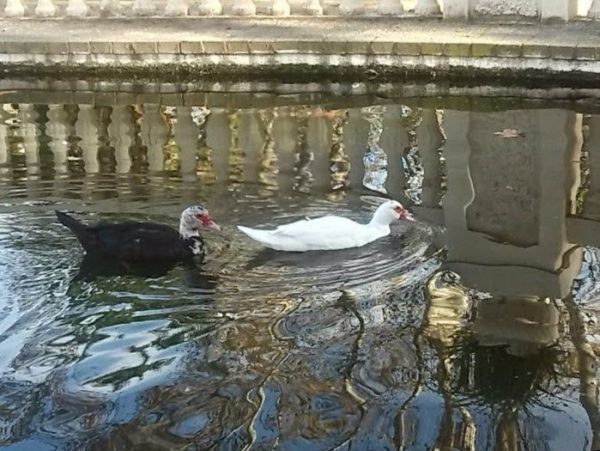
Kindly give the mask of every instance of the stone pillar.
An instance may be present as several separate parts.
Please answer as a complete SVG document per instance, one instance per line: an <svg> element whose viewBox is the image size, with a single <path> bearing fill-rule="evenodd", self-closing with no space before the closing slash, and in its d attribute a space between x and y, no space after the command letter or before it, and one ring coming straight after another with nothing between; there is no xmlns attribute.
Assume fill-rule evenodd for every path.
<svg viewBox="0 0 600 451"><path fill-rule="evenodd" d="M188 5L187 0L167 0L164 13L165 15L170 17L179 16L186 16L188 13Z"/></svg>
<svg viewBox="0 0 600 451"><path fill-rule="evenodd" d="M167 142L169 135L169 129L165 118L161 110L160 105L154 104L143 104L143 110L144 114L141 120L141 130L140 132L142 144L147 148L147 154L149 169L152 172L160 172L164 170L164 164L165 160L164 147Z"/></svg>
<svg viewBox="0 0 600 451"><path fill-rule="evenodd" d="M35 10L35 15L39 17L51 17L55 16L56 12L56 7L52 1L53 0L38 0Z"/></svg>
<svg viewBox="0 0 600 451"><path fill-rule="evenodd" d="M67 120L67 115L64 109L63 105L59 105L51 104L47 113L48 121L46 125L46 133L51 139L49 144L54 156L54 169L57 175L67 174L68 148L67 138L71 133L71 126Z"/></svg>
<svg viewBox="0 0 600 451"><path fill-rule="evenodd" d="M271 5L271 15L276 16L289 16L291 12L291 7L287 0L272 0Z"/></svg>
<svg viewBox="0 0 600 451"><path fill-rule="evenodd" d="M7 0L4 12L5 17L9 18L22 17L25 15L25 6L21 0Z"/></svg>
<svg viewBox="0 0 600 451"><path fill-rule="evenodd" d="M155 14L156 9L153 0L134 0L132 8L134 15L141 16L150 16Z"/></svg>
<svg viewBox="0 0 600 451"><path fill-rule="evenodd" d="M363 0L341 0L339 7L339 13L343 15L361 14L365 12L365 6ZM395 4L396 8L398 4L400 4L399 0L380 0L380 5L383 3L389 4L388 8L394 9L391 4Z"/></svg>
<svg viewBox="0 0 600 451"><path fill-rule="evenodd" d="M441 11L437 0L417 0L417 3L415 7L415 13L422 16L436 15L441 14Z"/></svg>
<svg viewBox="0 0 600 451"><path fill-rule="evenodd" d="M108 128L109 136L111 142L115 150L116 166L116 170L119 174L129 172L132 164L130 149L134 142L134 123L131 106L125 105L114 105L111 117L111 123Z"/></svg>
<svg viewBox="0 0 600 451"><path fill-rule="evenodd" d="M184 178L195 178L197 166L197 147L198 129L191 116L191 107L178 106L176 112L177 121L174 128L174 135L176 144L179 149L181 169L180 170Z"/></svg>
<svg viewBox="0 0 600 451"><path fill-rule="evenodd" d="M240 16L251 16L256 15L256 7L253 0L235 0L231 10L233 15Z"/></svg>
<svg viewBox="0 0 600 451"><path fill-rule="evenodd" d="M306 0L303 6L303 10L304 14L309 15L323 15L323 9L321 5L319 0Z"/></svg>
<svg viewBox="0 0 600 451"><path fill-rule="evenodd" d="M97 112L94 106L90 105L79 105L79 111L75 128L75 134L81 138L80 145L82 152L86 173L91 174L99 172L98 149L99 151L99 135L98 131L99 127L99 120Z"/></svg>
<svg viewBox="0 0 600 451"><path fill-rule="evenodd" d="M68 17L83 17L87 16L88 11L88 7L84 0L68 0L68 3L65 12Z"/></svg>
<svg viewBox="0 0 600 451"><path fill-rule="evenodd" d="M377 10L379 14L384 15L396 15L403 14L404 10L400 0L379 0L378 4L378 8Z"/></svg>
<svg viewBox="0 0 600 451"><path fill-rule="evenodd" d="M444 4L443 19L458 19L467 20L469 17L469 0L444 0Z"/></svg>
<svg viewBox="0 0 600 451"><path fill-rule="evenodd" d="M19 104L19 118L21 122L21 133L23 138L23 142L27 172L29 175L39 173L39 132L36 120L38 116L32 104Z"/></svg>
<svg viewBox="0 0 600 451"><path fill-rule="evenodd" d="M213 15L218 15L222 14L222 5L219 0L200 0L197 10L198 15L206 15L208 16Z"/></svg>
<svg viewBox="0 0 600 451"><path fill-rule="evenodd" d="M577 15L577 0L545 0L541 2L541 17L542 21L553 20L568 21Z"/></svg>
<svg viewBox="0 0 600 451"><path fill-rule="evenodd" d="M599 19L600 17L600 0L593 0L587 14L588 17L595 19Z"/></svg>

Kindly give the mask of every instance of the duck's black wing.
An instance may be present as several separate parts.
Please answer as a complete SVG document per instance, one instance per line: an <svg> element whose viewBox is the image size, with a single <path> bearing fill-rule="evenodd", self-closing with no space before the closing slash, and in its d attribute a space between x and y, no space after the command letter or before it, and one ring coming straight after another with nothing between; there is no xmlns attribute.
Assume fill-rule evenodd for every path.
<svg viewBox="0 0 600 451"><path fill-rule="evenodd" d="M156 223L136 222L125 222L117 224L99 224L89 228L93 235L94 249L85 248L90 252L97 252L107 256L118 258L122 260L139 261L168 260L179 260L193 257L192 249L193 241L189 240L182 240L178 231L168 226Z"/></svg>

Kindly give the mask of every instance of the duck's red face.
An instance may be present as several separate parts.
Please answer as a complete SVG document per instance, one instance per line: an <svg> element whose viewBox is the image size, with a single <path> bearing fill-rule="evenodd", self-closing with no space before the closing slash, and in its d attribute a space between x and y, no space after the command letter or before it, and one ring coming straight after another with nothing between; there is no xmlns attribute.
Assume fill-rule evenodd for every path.
<svg viewBox="0 0 600 451"><path fill-rule="evenodd" d="M400 205L398 205L393 208L394 212L398 215L398 219L401 220L405 220L414 221L414 219L412 215L404 208Z"/></svg>
<svg viewBox="0 0 600 451"><path fill-rule="evenodd" d="M202 227L214 230L221 230L221 228L218 224L217 225L206 210L205 212L194 214L195 217L202 226Z"/></svg>

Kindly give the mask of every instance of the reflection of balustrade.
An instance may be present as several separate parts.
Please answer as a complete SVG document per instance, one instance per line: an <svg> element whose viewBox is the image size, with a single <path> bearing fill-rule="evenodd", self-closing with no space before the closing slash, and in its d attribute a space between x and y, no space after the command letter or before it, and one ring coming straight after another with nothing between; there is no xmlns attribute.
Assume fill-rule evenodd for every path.
<svg viewBox="0 0 600 451"><path fill-rule="evenodd" d="M130 106L114 105L111 117L111 123L108 128L109 136L110 141L115 150L116 166L117 173L124 173L129 172L131 165L130 149L134 142L134 123Z"/></svg>
<svg viewBox="0 0 600 451"><path fill-rule="evenodd" d="M80 105L77 121L75 127L75 133L81 138L80 145L82 151L85 168L86 173L97 173L99 169L98 153L99 147L99 123L98 112L92 105Z"/></svg>
<svg viewBox="0 0 600 451"><path fill-rule="evenodd" d="M49 145L54 155L54 169L57 174L65 174L67 171L68 147L67 138L70 134L71 125L67 122L67 115L64 109L63 105L49 105L49 110L47 114L48 122L46 125L46 133L51 140Z"/></svg>
<svg viewBox="0 0 600 451"><path fill-rule="evenodd" d="M143 113L141 120L140 132L142 143L147 149L147 154L149 170L153 172L159 172L163 170L165 160L164 147L167 141L169 130L164 116L159 105L144 104ZM126 126L125 131L131 133L134 123L130 121L128 126ZM133 139L127 141L130 146Z"/></svg>
<svg viewBox="0 0 600 451"><path fill-rule="evenodd" d="M21 124L21 130L25 155L26 169L28 174L36 174L39 170L39 126L36 121L38 115L34 109L34 105L30 104L19 104L19 116Z"/></svg>

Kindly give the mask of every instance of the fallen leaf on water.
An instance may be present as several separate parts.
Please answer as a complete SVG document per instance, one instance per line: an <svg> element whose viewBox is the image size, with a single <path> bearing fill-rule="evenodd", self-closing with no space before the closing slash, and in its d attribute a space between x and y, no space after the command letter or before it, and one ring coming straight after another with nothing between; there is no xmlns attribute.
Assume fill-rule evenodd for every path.
<svg viewBox="0 0 600 451"><path fill-rule="evenodd" d="M525 134L517 129L511 128L506 128L502 130L497 132L494 132L494 135L498 136L502 138L512 138L523 137L526 135Z"/></svg>

